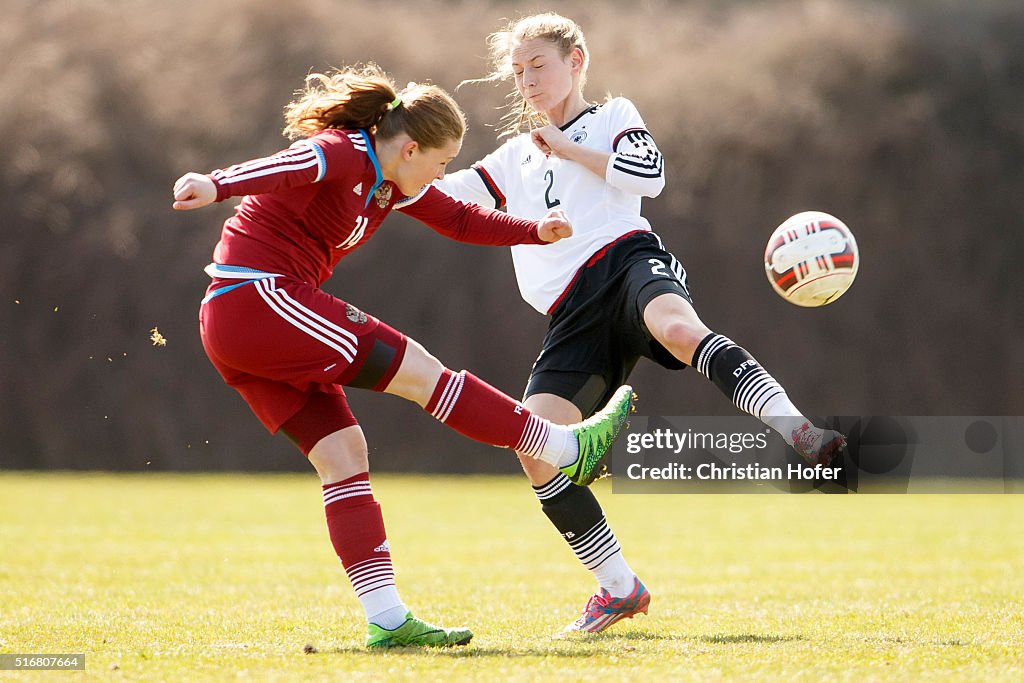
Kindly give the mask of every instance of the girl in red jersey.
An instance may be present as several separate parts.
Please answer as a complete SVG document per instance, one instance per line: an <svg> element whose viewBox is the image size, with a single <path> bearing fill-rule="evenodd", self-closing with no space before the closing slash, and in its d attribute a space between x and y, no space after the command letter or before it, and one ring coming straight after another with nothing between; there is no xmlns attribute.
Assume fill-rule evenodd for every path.
<svg viewBox="0 0 1024 683"><path fill-rule="evenodd" d="M632 391L625 386L594 419L568 427L554 425L467 372L452 372L414 341L374 317L319 289L340 260L369 239L393 207L418 219L445 236L467 243L501 245L552 243L572 234L571 224L556 210L533 222L455 200L429 185L460 150L466 122L455 101L437 86L410 84L401 94L377 65L308 76L305 91L286 108L286 134L300 139L285 151L207 174L187 173L174 184L174 209L195 209L234 196L243 196L233 216L226 221L207 272L212 280L200 310L201 338L207 354L226 382L238 391L270 432L284 431L306 455L321 477L329 535L368 617L368 647L467 644L473 635L467 628L443 629L414 618L399 598L381 512L369 486L367 442L346 401L343 385L382 391L416 402L441 422L478 441L527 453L562 469L573 480L586 485L598 475L607 452L632 406Z"/></svg>

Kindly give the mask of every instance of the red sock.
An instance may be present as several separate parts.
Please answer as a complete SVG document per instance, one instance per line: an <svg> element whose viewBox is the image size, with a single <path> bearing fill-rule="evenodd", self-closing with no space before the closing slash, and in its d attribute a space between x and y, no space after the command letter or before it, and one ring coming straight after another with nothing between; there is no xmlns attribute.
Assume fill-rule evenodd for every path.
<svg viewBox="0 0 1024 683"><path fill-rule="evenodd" d="M521 404L465 370L456 374L445 368L425 409L441 422L472 439L495 446L513 448L532 457L542 449L547 441L550 429L549 422L534 415Z"/></svg>
<svg viewBox="0 0 1024 683"><path fill-rule="evenodd" d="M342 481L323 486L325 511L330 538L357 595L370 617L401 603L395 586L394 571L380 507L373 497L368 474L364 472Z"/></svg>

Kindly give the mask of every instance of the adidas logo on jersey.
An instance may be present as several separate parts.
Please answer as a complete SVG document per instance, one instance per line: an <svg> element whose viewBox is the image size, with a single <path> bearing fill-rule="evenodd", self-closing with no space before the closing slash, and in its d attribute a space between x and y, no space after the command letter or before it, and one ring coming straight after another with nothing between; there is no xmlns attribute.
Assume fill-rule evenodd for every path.
<svg viewBox="0 0 1024 683"><path fill-rule="evenodd" d="M389 543L387 539L385 539L384 542L375 548L374 547L374 552L384 552L389 553L390 551Z"/></svg>
<svg viewBox="0 0 1024 683"><path fill-rule="evenodd" d="M528 164L532 161L532 154L528 154L525 158L520 164L524 166Z"/></svg>
<svg viewBox="0 0 1024 683"><path fill-rule="evenodd" d="M360 182L353 188L353 192L358 196L362 196L362 183Z"/></svg>

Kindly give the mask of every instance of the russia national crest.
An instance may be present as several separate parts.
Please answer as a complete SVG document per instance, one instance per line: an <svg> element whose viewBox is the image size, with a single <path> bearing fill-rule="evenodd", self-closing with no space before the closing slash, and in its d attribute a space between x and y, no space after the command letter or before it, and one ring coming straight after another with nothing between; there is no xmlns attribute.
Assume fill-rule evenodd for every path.
<svg viewBox="0 0 1024 683"><path fill-rule="evenodd" d="M386 208L392 197L392 189L391 185L388 184L382 185L374 192L374 196L379 207L382 208Z"/></svg>
<svg viewBox="0 0 1024 683"><path fill-rule="evenodd" d="M350 304L346 303L346 316L352 323L363 324L367 322L367 317L365 313Z"/></svg>

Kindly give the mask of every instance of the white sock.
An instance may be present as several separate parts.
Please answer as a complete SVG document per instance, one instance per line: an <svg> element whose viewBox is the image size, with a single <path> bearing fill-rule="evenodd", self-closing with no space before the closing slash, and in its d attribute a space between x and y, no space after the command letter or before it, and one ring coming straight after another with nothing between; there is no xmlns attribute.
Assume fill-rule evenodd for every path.
<svg viewBox="0 0 1024 683"><path fill-rule="evenodd" d="M627 596L632 592L636 575L625 560L621 550L607 559L599 566L592 570L600 587L606 590L614 597L619 598Z"/></svg>
<svg viewBox="0 0 1024 683"><path fill-rule="evenodd" d="M762 409L761 421L780 434L789 446L793 445L792 432L808 420L795 406L789 399L787 394L783 392L772 398Z"/></svg>
<svg viewBox="0 0 1024 683"><path fill-rule="evenodd" d="M520 454L542 461L556 467L561 467L575 462L578 457L579 446L576 436L572 429L551 422L536 415L530 415L519 442L513 448Z"/></svg>
<svg viewBox="0 0 1024 683"><path fill-rule="evenodd" d="M562 467L570 464L578 460L579 446L575 433L567 427L550 423L548 437L539 453L533 457L556 467Z"/></svg>
<svg viewBox="0 0 1024 683"><path fill-rule="evenodd" d="M392 630L404 623L405 617L409 610L402 601L395 586L387 586L366 593L359 597L367 617L367 621L388 630Z"/></svg>

